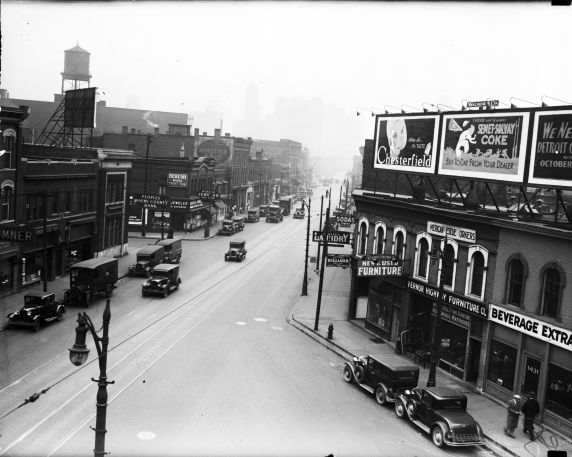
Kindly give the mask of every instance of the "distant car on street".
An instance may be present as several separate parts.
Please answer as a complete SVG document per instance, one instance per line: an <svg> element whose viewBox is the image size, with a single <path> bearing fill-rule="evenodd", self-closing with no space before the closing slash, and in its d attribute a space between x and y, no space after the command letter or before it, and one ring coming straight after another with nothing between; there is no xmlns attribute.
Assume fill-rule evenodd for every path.
<svg viewBox="0 0 572 457"><path fill-rule="evenodd" d="M220 229L219 229L217 234L220 235L234 235L238 230L237 224L232 220L228 219L226 219L222 221L222 224Z"/></svg>
<svg viewBox="0 0 572 457"><path fill-rule="evenodd" d="M259 222L260 218L260 214L258 209L249 209L248 212L246 220L246 222L252 223L257 222Z"/></svg>
<svg viewBox="0 0 572 457"><path fill-rule="evenodd" d="M153 295L159 295L165 298L173 291L178 290L181 283L181 280L179 276L179 265L163 263L155 266L151 271L151 277L142 284L142 296Z"/></svg>
<svg viewBox="0 0 572 457"><path fill-rule="evenodd" d="M441 387L417 387L407 390L399 394L395 404L395 413L398 418L408 418L417 426L431 435L433 443L440 448L446 445L454 447L463 446L475 446L484 444L482 429L476 420L466 411L467 405L467 397L463 394L452 389Z"/></svg>
<svg viewBox="0 0 572 457"><path fill-rule="evenodd" d="M305 215L305 212L303 208L296 208L294 213L293 216L294 219L304 219Z"/></svg>
<svg viewBox="0 0 572 457"><path fill-rule="evenodd" d="M395 402L398 394L407 389L411 389L417 386L419 375L419 368L415 365L405 363L401 357L390 355L363 355L359 357L354 357L351 362L345 362L343 373L344 380L350 383L354 381L363 389L372 394L380 405L384 405Z"/></svg>
<svg viewBox="0 0 572 457"><path fill-rule="evenodd" d="M61 320L65 311L65 307L63 303L55 298L55 293L35 292L30 292L24 296L24 306L18 311L8 314L8 318L7 327L25 326L30 327L35 331L38 331L42 323L51 322L55 320Z"/></svg>
<svg viewBox="0 0 572 457"><path fill-rule="evenodd" d="M224 257L225 261L237 261L241 262L245 259L247 251L245 247L246 242L243 240L239 240L235 241L231 241L229 244L229 250L225 253Z"/></svg>

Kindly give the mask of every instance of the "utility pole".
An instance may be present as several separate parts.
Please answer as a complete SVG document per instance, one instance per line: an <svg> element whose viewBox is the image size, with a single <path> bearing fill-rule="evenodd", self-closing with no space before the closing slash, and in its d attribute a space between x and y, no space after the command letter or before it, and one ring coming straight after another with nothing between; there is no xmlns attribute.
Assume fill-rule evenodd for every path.
<svg viewBox="0 0 572 457"><path fill-rule="evenodd" d="M311 199L310 197L307 205L304 201L302 201L303 205L307 206L308 214L307 219L306 247L305 256L305 266L303 282L302 291L301 295L307 295L308 277L308 265L309 245L310 223L311 203Z"/></svg>
<svg viewBox="0 0 572 457"><path fill-rule="evenodd" d="M144 194L147 194L148 190L148 168L149 152L151 140L151 134L148 132L146 142L146 151L144 171ZM143 202L141 221L142 226L141 231L142 236L145 237L146 235L146 207Z"/></svg>
<svg viewBox="0 0 572 457"><path fill-rule="evenodd" d="M321 263L319 285L317 303L315 321L314 330L317 331L318 327L320 311L322 294L324 273L325 266L325 262L327 255L328 242L327 239L329 222L329 218L330 208L328 207L326 211L326 227L324 231L324 246L322 259Z"/></svg>
<svg viewBox="0 0 572 457"><path fill-rule="evenodd" d="M47 244L47 215L48 211L47 206L47 194L45 191L43 194L43 204L44 208L43 213L43 267L42 271L43 281L43 293L47 292L47 271L48 267Z"/></svg>
<svg viewBox="0 0 572 457"><path fill-rule="evenodd" d="M320 231L323 229L322 225L323 205L324 201L324 197L322 194L321 199L320 219L319 225L319 229ZM317 269L319 270L320 258L320 253L321 243L318 243L317 259L316 264Z"/></svg>

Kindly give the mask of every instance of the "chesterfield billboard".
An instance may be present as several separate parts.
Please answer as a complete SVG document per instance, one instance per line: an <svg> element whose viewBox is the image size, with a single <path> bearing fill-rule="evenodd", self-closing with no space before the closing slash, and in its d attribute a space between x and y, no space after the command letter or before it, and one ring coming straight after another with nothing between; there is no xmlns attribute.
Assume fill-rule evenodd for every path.
<svg viewBox="0 0 572 457"><path fill-rule="evenodd" d="M435 170L439 115L411 115L409 116L376 116L375 141L374 168L396 171L402 171L427 174L433 174Z"/></svg>
<svg viewBox="0 0 572 457"><path fill-rule="evenodd" d="M529 112L479 113L447 114L442 116L440 154L438 173L442 175L502 181L507 182L523 182L529 124Z"/></svg>
<svg viewBox="0 0 572 457"><path fill-rule="evenodd" d="M534 118L530 165L528 183L551 186L561 186L572 187L572 110L556 110L554 111L540 111L535 113Z"/></svg>

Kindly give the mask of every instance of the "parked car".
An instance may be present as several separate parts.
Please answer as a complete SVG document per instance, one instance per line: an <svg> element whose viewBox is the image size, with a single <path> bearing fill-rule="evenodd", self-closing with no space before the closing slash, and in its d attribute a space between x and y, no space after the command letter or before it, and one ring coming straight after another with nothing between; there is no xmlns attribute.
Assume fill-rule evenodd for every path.
<svg viewBox="0 0 572 457"><path fill-rule="evenodd" d="M257 222L259 222L260 218L260 214L258 209L249 209L248 212L246 220L246 222L252 223Z"/></svg>
<svg viewBox="0 0 572 457"><path fill-rule="evenodd" d="M237 231L237 227L235 222L231 219L226 219L222 221L222 223L221 227L218 232L218 235L232 235L236 233Z"/></svg>
<svg viewBox="0 0 572 457"><path fill-rule="evenodd" d="M260 205L259 208L259 213L260 217L266 217L268 214L268 205Z"/></svg>
<svg viewBox="0 0 572 457"><path fill-rule="evenodd" d="M157 241L155 245L164 246L164 255L162 263L170 263L172 262L179 263L182 256L182 240L179 238L171 238Z"/></svg>
<svg viewBox="0 0 572 457"><path fill-rule="evenodd" d="M266 218L266 222L268 223L272 222L273 223L277 223L282 221L283 219L283 210L280 206L276 205L269 205L268 214Z"/></svg>
<svg viewBox="0 0 572 457"><path fill-rule="evenodd" d="M181 280L179 276L179 266L172 264L158 264L151 271L151 276L142 285L142 296L153 295L160 295L166 298L168 294L178 289L181 283Z"/></svg>
<svg viewBox="0 0 572 457"><path fill-rule="evenodd" d="M233 217L232 218L233 223L234 221L236 227L236 231L240 231L244 230L245 226L245 220L244 216L235 216Z"/></svg>
<svg viewBox="0 0 572 457"><path fill-rule="evenodd" d="M302 208L296 208L295 213L294 211L293 218L296 219L304 219L305 215L305 210Z"/></svg>
<svg viewBox="0 0 572 457"><path fill-rule="evenodd" d="M24 306L18 311L8 314L7 327L26 326L30 327L35 331L39 331L40 324L62 319L65 312L65 307L63 303L56 299L54 293L40 292L30 292L24 296Z"/></svg>
<svg viewBox="0 0 572 457"><path fill-rule="evenodd" d="M149 277L153 267L163 262L164 254L165 250L164 246L156 245L151 245L141 248L136 255L136 264L131 266L128 271L129 276L142 276Z"/></svg>
<svg viewBox="0 0 572 457"><path fill-rule="evenodd" d="M246 242L243 240L239 240L235 241L231 241L229 244L229 250L225 253L224 257L225 261L237 261L242 262L246 256L247 251L245 247Z"/></svg>
<svg viewBox="0 0 572 457"><path fill-rule="evenodd" d="M400 393L395 403L395 412L398 418L409 418L412 422L431 436L433 442L437 447L450 446L474 446L484 444L482 429L476 420L466 411L467 403L467 397L463 394L452 389L441 387L418 387Z"/></svg>
<svg viewBox="0 0 572 457"><path fill-rule="evenodd" d="M111 296L118 280L118 259L109 257L102 257L85 260L71 265L69 277L70 279L70 288L64 291L64 301L65 305L81 305L88 306L93 300L96 294L103 294L106 298Z"/></svg>
<svg viewBox="0 0 572 457"><path fill-rule="evenodd" d="M411 389L418 385L419 373L419 368L415 365L405 363L401 357L392 355L385 355L381 356L371 355L363 355L359 357L354 357L351 362L345 362L343 373L344 380L350 383L354 381L363 389L372 394L380 405L384 405L395 402L398 394L407 389Z"/></svg>

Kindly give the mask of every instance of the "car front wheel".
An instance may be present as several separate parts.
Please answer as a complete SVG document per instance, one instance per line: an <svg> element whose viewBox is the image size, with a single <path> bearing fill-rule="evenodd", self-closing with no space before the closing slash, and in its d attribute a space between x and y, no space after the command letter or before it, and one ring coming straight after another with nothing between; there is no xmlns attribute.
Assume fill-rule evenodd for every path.
<svg viewBox="0 0 572 457"><path fill-rule="evenodd" d="M398 399L395 403L395 410L396 416L400 419L404 418L406 414L406 410L404 404L399 400Z"/></svg>
<svg viewBox="0 0 572 457"><path fill-rule="evenodd" d="M352 371L350 367L346 365L344 368L343 373L343 377L346 382L351 383L353 380L353 375Z"/></svg>
<svg viewBox="0 0 572 457"><path fill-rule="evenodd" d="M40 321L39 319L35 319L33 323L33 329L35 332L39 331L40 327Z"/></svg>
<svg viewBox="0 0 572 457"><path fill-rule="evenodd" d="M363 383L365 380L365 370L363 366L359 366L356 368L355 375L356 379L359 383Z"/></svg>
<svg viewBox="0 0 572 457"><path fill-rule="evenodd" d="M438 448L442 448L445 445L444 438L445 433L441 425L437 425L433 427L431 434L434 445L438 447Z"/></svg>
<svg viewBox="0 0 572 457"><path fill-rule="evenodd" d="M378 386L375 391L375 398L378 404L382 405L382 406L386 404L387 402L387 392L385 387L383 386Z"/></svg>
<svg viewBox="0 0 572 457"><path fill-rule="evenodd" d="M168 295L168 290L166 287L163 291L163 298L166 298Z"/></svg>

